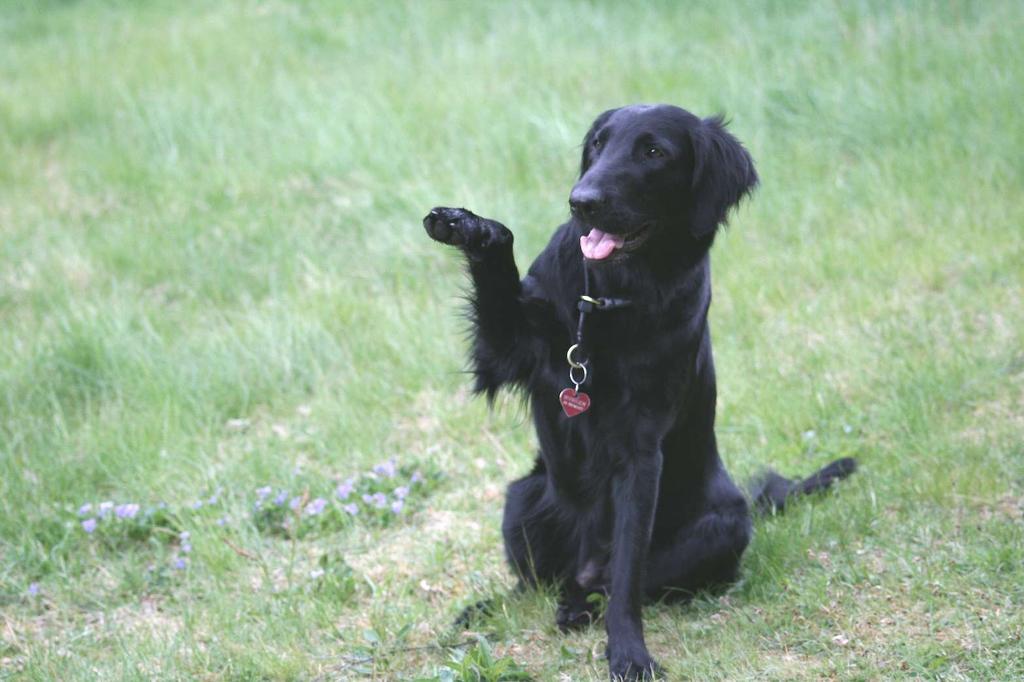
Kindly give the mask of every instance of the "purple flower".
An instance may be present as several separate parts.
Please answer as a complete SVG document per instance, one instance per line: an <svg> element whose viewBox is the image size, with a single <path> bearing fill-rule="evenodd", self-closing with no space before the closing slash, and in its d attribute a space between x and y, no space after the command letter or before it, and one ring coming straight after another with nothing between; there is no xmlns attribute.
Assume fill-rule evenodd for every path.
<svg viewBox="0 0 1024 682"><path fill-rule="evenodd" d="M401 513L403 509L404 505L404 500L399 499L391 504L391 511L396 515Z"/></svg>
<svg viewBox="0 0 1024 682"><path fill-rule="evenodd" d="M123 504L117 506L115 509L116 516L121 519L127 519L134 518L138 513L140 508L138 504Z"/></svg>
<svg viewBox="0 0 1024 682"><path fill-rule="evenodd" d="M218 519L217 518L216 525L221 526L225 526L228 522L228 518L226 517L222 517Z"/></svg>
<svg viewBox="0 0 1024 682"><path fill-rule="evenodd" d="M424 478L419 470L416 470L413 474L410 480L412 484L423 482Z"/></svg>
<svg viewBox="0 0 1024 682"><path fill-rule="evenodd" d="M178 570L184 570L187 566L187 560L179 556L173 563L173 567Z"/></svg>
<svg viewBox="0 0 1024 682"><path fill-rule="evenodd" d="M79 508L78 513L79 516L85 516L91 511L92 507L92 503L85 503Z"/></svg>
<svg viewBox="0 0 1024 682"><path fill-rule="evenodd" d="M341 500L346 500L354 490L354 484L352 479L349 479L338 485L335 492L338 499Z"/></svg>
<svg viewBox="0 0 1024 682"><path fill-rule="evenodd" d="M191 509L196 510L200 509L203 505L204 504L202 500L198 500L191 505Z"/></svg>
<svg viewBox="0 0 1024 682"><path fill-rule="evenodd" d="M32 582L28 587L27 593L31 596L37 596L39 593L39 586L38 582Z"/></svg>
<svg viewBox="0 0 1024 682"><path fill-rule="evenodd" d="M289 505L289 509L295 510L299 507L302 501L301 497L295 497L290 500Z"/></svg>
<svg viewBox="0 0 1024 682"><path fill-rule="evenodd" d="M269 486L265 486L259 488L255 491L258 496L260 500L262 500L269 496L272 492L272 488Z"/></svg>
<svg viewBox="0 0 1024 682"><path fill-rule="evenodd" d="M386 508L387 504L387 497L384 493L378 492L373 494L366 494L362 495L362 499L365 504L370 505L378 509Z"/></svg>
<svg viewBox="0 0 1024 682"><path fill-rule="evenodd" d="M397 471L395 460L392 458L384 462L373 467L373 472L378 475L388 478L394 477Z"/></svg>
<svg viewBox="0 0 1024 682"><path fill-rule="evenodd" d="M90 518L81 522L82 528L88 533L93 533L97 526L97 520L94 518Z"/></svg>
<svg viewBox="0 0 1024 682"><path fill-rule="evenodd" d="M342 509L349 514L353 516L357 515L359 511L358 507L354 502L349 504L343 505Z"/></svg>
<svg viewBox="0 0 1024 682"><path fill-rule="evenodd" d="M313 516L320 514L324 509L327 504L326 500L318 497L305 506L305 514Z"/></svg>
<svg viewBox="0 0 1024 682"><path fill-rule="evenodd" d="M190 539L190 532L188 531L183 531L179 533L179 541L184 542L188 542Z"/></svg>
<svg viewBox="0 0 1024 682"><path fill-rule="evenodd" d="M180 548L183 553L187 554L191 552L192 550L192 546L191 544L186 542L186 543L181 544Z"/></svg>
<svg viewBox="0 0 1024 682"><path fill-rule="evenodd" d="M113 502L107 501L100 503L98 509L98 516L102 518L107 516L113 510L114 506Z"/></svg>
<svg viewBox="0 0 1024 682"><path fill-rule="evenodd" d="M394 496L400 500L402 500L406 498L409 492L409 487L405 486L400 486L393 491Z"/></svg>
<svg viewBox="0 0 1024 682"><path fill-rule="evenodd" d="M274 503L279 506L283 505L288 500L289 496L288 491L280 491L278 495L274 499Z"/></svg>

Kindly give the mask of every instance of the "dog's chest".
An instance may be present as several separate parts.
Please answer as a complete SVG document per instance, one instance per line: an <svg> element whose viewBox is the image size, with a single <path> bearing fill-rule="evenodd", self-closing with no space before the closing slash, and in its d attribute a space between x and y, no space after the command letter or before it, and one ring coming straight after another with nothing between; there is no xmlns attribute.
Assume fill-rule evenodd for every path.
<svg viewBox="0 0 1024 682"><path fill-rule="evenodd" d="M693 367L689 357L693 351L687 341L682 324L675 320L634 313L633 311L614 311L586 322L584 336L585 346L588 356L588 373L592 392L615 401L664 401L677 394L687 380L687 367Z"/></svg>

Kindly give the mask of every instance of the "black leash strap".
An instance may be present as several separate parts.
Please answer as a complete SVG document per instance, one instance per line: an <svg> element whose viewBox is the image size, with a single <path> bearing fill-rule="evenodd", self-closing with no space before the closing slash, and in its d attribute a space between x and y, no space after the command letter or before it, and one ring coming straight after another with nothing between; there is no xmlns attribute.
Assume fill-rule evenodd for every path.
<svg viewBox="0 0 1024 682"><path fill-rule="evenodd" d="M584 279L584 291L577 303L577 308L579 312L575 342L576 347L585 354L583 335L585 322L587 314L597 311L603 311L632 306L632 301L628 299L604 297L590 297L590 276L586 261L583 265ZM582 362L586 362L585 358Z"/></svg>

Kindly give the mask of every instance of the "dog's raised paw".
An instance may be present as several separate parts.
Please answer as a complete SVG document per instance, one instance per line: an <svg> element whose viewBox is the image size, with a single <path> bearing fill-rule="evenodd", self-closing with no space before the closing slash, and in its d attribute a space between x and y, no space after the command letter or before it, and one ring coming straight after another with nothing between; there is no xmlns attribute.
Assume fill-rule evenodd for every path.
<svg viewBox="0 0 1024 682"><path fill-rule="evenodd" d="M430 238L442 243L459 247L470 254L479 254L495 246L511 245L512 241L512 233L503 225L495 221L483 218L463 208L435 207L423 220L424 227Z"/></svg>

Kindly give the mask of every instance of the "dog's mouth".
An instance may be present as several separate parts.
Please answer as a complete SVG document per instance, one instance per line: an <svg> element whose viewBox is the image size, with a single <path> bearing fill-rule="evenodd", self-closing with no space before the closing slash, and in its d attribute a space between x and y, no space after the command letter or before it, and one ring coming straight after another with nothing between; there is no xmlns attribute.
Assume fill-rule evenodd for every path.
<svg viewBox="0 0 1024 682"><path fill-rule="evenodd" d="M590 232L580 238L580 247L585 258L592 260L604 260L617 251L621 253L627 253L636 249L645 241L649 233L649 226L644 226L627 234L614 234L603 231L597 228L591 228Z"/></svg>

